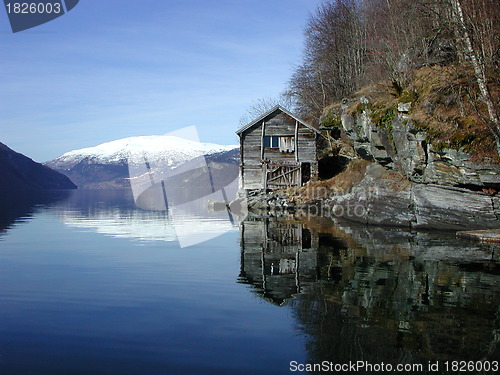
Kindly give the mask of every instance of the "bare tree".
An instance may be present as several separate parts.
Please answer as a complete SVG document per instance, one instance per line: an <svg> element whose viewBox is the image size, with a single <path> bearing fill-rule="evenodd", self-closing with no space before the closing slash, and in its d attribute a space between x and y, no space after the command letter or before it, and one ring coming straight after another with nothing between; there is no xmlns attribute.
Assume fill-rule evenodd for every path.
<svg viewBox="0 0 500 375"><path fill-rule="evenodd" d="M240 127L245 125L254 119L260 116L271 109L277 105L279 105L288 110L294 111L295 107L295 98L286 92L285 92L276 97L265 97L255 100L245 113L239 120Z"/></svg>
<svg viewBox="0 0 500 375"><path fill-rule="evenodd" d="M366 37L364 25L360 16L358 1L352 0L338 0L323 3L309 20L305 33L304 61L296 70L289 83L291 94L297 96L298 106L302 116L307 119L318 118L324 107L333 102L354 91L360 87L364 76L365 42Z"/></svg>
<svg viewBox="0 0 500 375"><path fill-rule="evenodd" d="M488 16L484 12L496 12L496 18L499 14L499 2L479 1L480 5L475 1L469 1L466 8L463 0L450 0L450 4L452 9L452 19L461 50L465 59L471 63L482 100L485 104L487 109L489 120L488 126L496 140L498 154L500 155L500 119L498 111L498 103L495 103L488 86L488 81L486 71L485 59L492 59L496 52L494 42L490 41L494 35L486 35L484 24L486 24L486 29L495 34L495 30L492 27L493 22L488 22ZM497 36L498 39L498 30L496 30ZM492 8L488 7L490 4Z"/></svg>
<svg viewBox="0 0 500 375"><path fill-rule="evenodd" d="M310 18L306 28L303 61L296 69L290 80L288 93L296 98L299 115L313 124L319 119L325 107L351 94L366 84L388 79L401 91L411 82L411 76L415 68L436 64L445 65L454 64L454 68L462 74L472 71L482 101L471 103L472 108L477 108L479 118L484 119L496 140L500 155L500 126L498 98L500 94L499 82L500 68L500 2L496 0L326 0Z"/></svg>
<svg viewBox="0 0 500 375"><path fill-rule="evenodd" d="M366 69L368 73L367 80L375 81L381 77L372 74L374 67L376 72L382 71L386 74L382 78L388 78L399 86L403 87L408 83L412 69L424 63L427 37L432 31L432 19L425 16L424 9L417 0L363 0L362 10L367 32L367 49L369 57L370 69Z"/></svg>

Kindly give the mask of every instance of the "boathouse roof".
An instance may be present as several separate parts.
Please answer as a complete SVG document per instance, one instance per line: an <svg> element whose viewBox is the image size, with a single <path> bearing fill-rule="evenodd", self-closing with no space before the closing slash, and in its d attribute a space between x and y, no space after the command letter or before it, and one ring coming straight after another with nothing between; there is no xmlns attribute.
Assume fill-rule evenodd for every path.
<svg viewBox="0 0 500 375"><path fill-rule="evenodd" d="M272 117L278 112L282 112L286 114L292 118L308 128L315 133L320 134L320 131L314 127L291 113L291 112L279 105L276 106L250 122L236 131L236 134L240 135L247 130L259 124L263 121L268 117Z"/></svg>

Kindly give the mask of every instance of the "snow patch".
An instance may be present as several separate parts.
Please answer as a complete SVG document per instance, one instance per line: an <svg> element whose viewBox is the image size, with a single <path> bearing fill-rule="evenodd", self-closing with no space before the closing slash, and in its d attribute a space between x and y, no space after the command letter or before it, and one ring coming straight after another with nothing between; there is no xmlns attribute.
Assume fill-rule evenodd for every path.
<svg viewBox="0 0 500 375"><path fill-rule="evenodd" d="M232 150L238 147L237 145L221 145L210 143L201 143L170 135L156 135L154 136L146 136L130 137L108 142L91 147L70 151L51 161L45 164L58 168L65 169L69 169L84 159L89 159L92 163L101 164L113 164L126 163L127 159L132 158L144 157L151 161L160 161L172 167L194 158L200 155L208 155Z"/></svg>

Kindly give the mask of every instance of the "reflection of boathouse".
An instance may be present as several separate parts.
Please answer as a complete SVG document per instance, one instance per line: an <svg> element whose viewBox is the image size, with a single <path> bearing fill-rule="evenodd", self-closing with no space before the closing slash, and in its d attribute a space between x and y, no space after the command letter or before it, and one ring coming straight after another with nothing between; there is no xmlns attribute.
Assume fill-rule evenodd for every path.
<svg viewBox="0 0 500 375"><path fill-rule="evenodd" d="M250 285L252 290L267 301L280 306L287 303L301 330L308 338L308 363L317 363L327 360L337 363L346 363L354 358L372 363L400 363L403 357L407 363L419 363L424 360L450 360L461 359L470 360L499 358L500 344L498 309L500 302L498 271L498 248L478 243L466 243L454 236L425 232L412 233L396 228L367 227L350 223L338 223L334 225L326 219L307 221L307 229L291 218L267 218L260 221L247 220L241 224L241 259L240 282Z"/></svg>
<svg viewBox="0 0 500 375"><path fill-rule="evenodd" d="M240 282L253 285L257 293L267 300L278 305L282 305L295 294L299 293L311 283L317 279L317 246L318 238L301 224L294 222L278 222L270 219L255 221L244 221L241 225L240 231L241 241L241 263Z"/></svg>

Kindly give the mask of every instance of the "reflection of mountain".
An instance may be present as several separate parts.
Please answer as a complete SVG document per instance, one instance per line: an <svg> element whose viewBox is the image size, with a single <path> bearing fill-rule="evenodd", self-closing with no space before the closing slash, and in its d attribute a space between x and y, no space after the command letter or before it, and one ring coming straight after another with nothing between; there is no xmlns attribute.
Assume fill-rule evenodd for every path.
<svg viewBox="0 0 500 375"><path fill-rule="evenodd" d="M359 360L374 363L425 363L429 360L473 360L498 358L500 354L500 319L498 315L500 302L500 283L498 250L485 245L457 240L453 235L438 233L411 233L393 229L371 228L350 225L335 225L330 221L307 222L310 234L297 222L259 221L246 221L241 227L241 280L251 284L254 290L272 302L282 304L282 300L288 300L300 329L308 338L308 363L320 363L325 360L340 364ZM307 261L301 263L303 254L310 254ZM304 242L311 246L304 252Z"/></svg>
<svg viewBox="0 0 500 375"><path fill-rule="evenodd" d="M73 191L55 191L53 192L33 192L28 195L24 194L17 196L9 195L9 199L0 199L0 236L3 231L8 229L17 222L25 220L31 217L36 211L41 206L51 205L67 198Z"/></svg>
<svg viewBox="0 0 500 375"><path fill-rule="evenodd" d="M169 241L175 241L176 237L175 232L164 213L148 211L136 210L125 212L117 208L102 208L90 214L82 215L67 212L62 217L63 222L70 227L90 230L113 237L122 238L130 238L144 240Z"/></svg>
<svg viewBox="0 0 500 375"><path fill-rule="evenodd" d="M177 241L180 231L190 232L191 237L213 233L220 234L232 229L232 225L226 221L218 220L208 217L197 217L188 212L180 212L179 216L182 220L174 221L165 211L150 211L137 208L130 191L114 190L83 190L76 193L66 203L65 209L60 211L60 217L67 226L89 230L113 237L134 239L144 241Z"/></svg>
<svg viewBox="0 0 500 375"><path fill-rule="evenodd" d="M69 177L82 189L103 189L130 188L129 177L128 160L132 159L146 161L152 165L158 165L166 170L175 168L201 155L205 155L207 162L212 172L219 181L228 180L233 180L238 173L239 151L235 146L225 146L214 144L196 142L170 135L160 136L131 137L105 143L94 147L71 151L45 164ZM184 176L183 182L196 184L199 177L195 174Z"/></svg>
<svg viewBox="0 0 500 375"><path fill-rule="evenodd" d="M34 192L39 191L62 189L76 189L76 186L65 176L41 164L35 162L31 159L23 155L12 150L0 142L0 201L6 201L5 196L20 196L21 193L28 195Z"/></svg>
<svg viewBox="0 0 500 375"><path fill-rule="evenodd" d="M64 189L76 189L76 186L65 176L47 167L35 162L29 158L12 150L8 147L0 143L0 232L9 227L15 222L21 218L25 217L30 217L36 209L36 206L50 204L66 197L70 193Z"/></svg>

